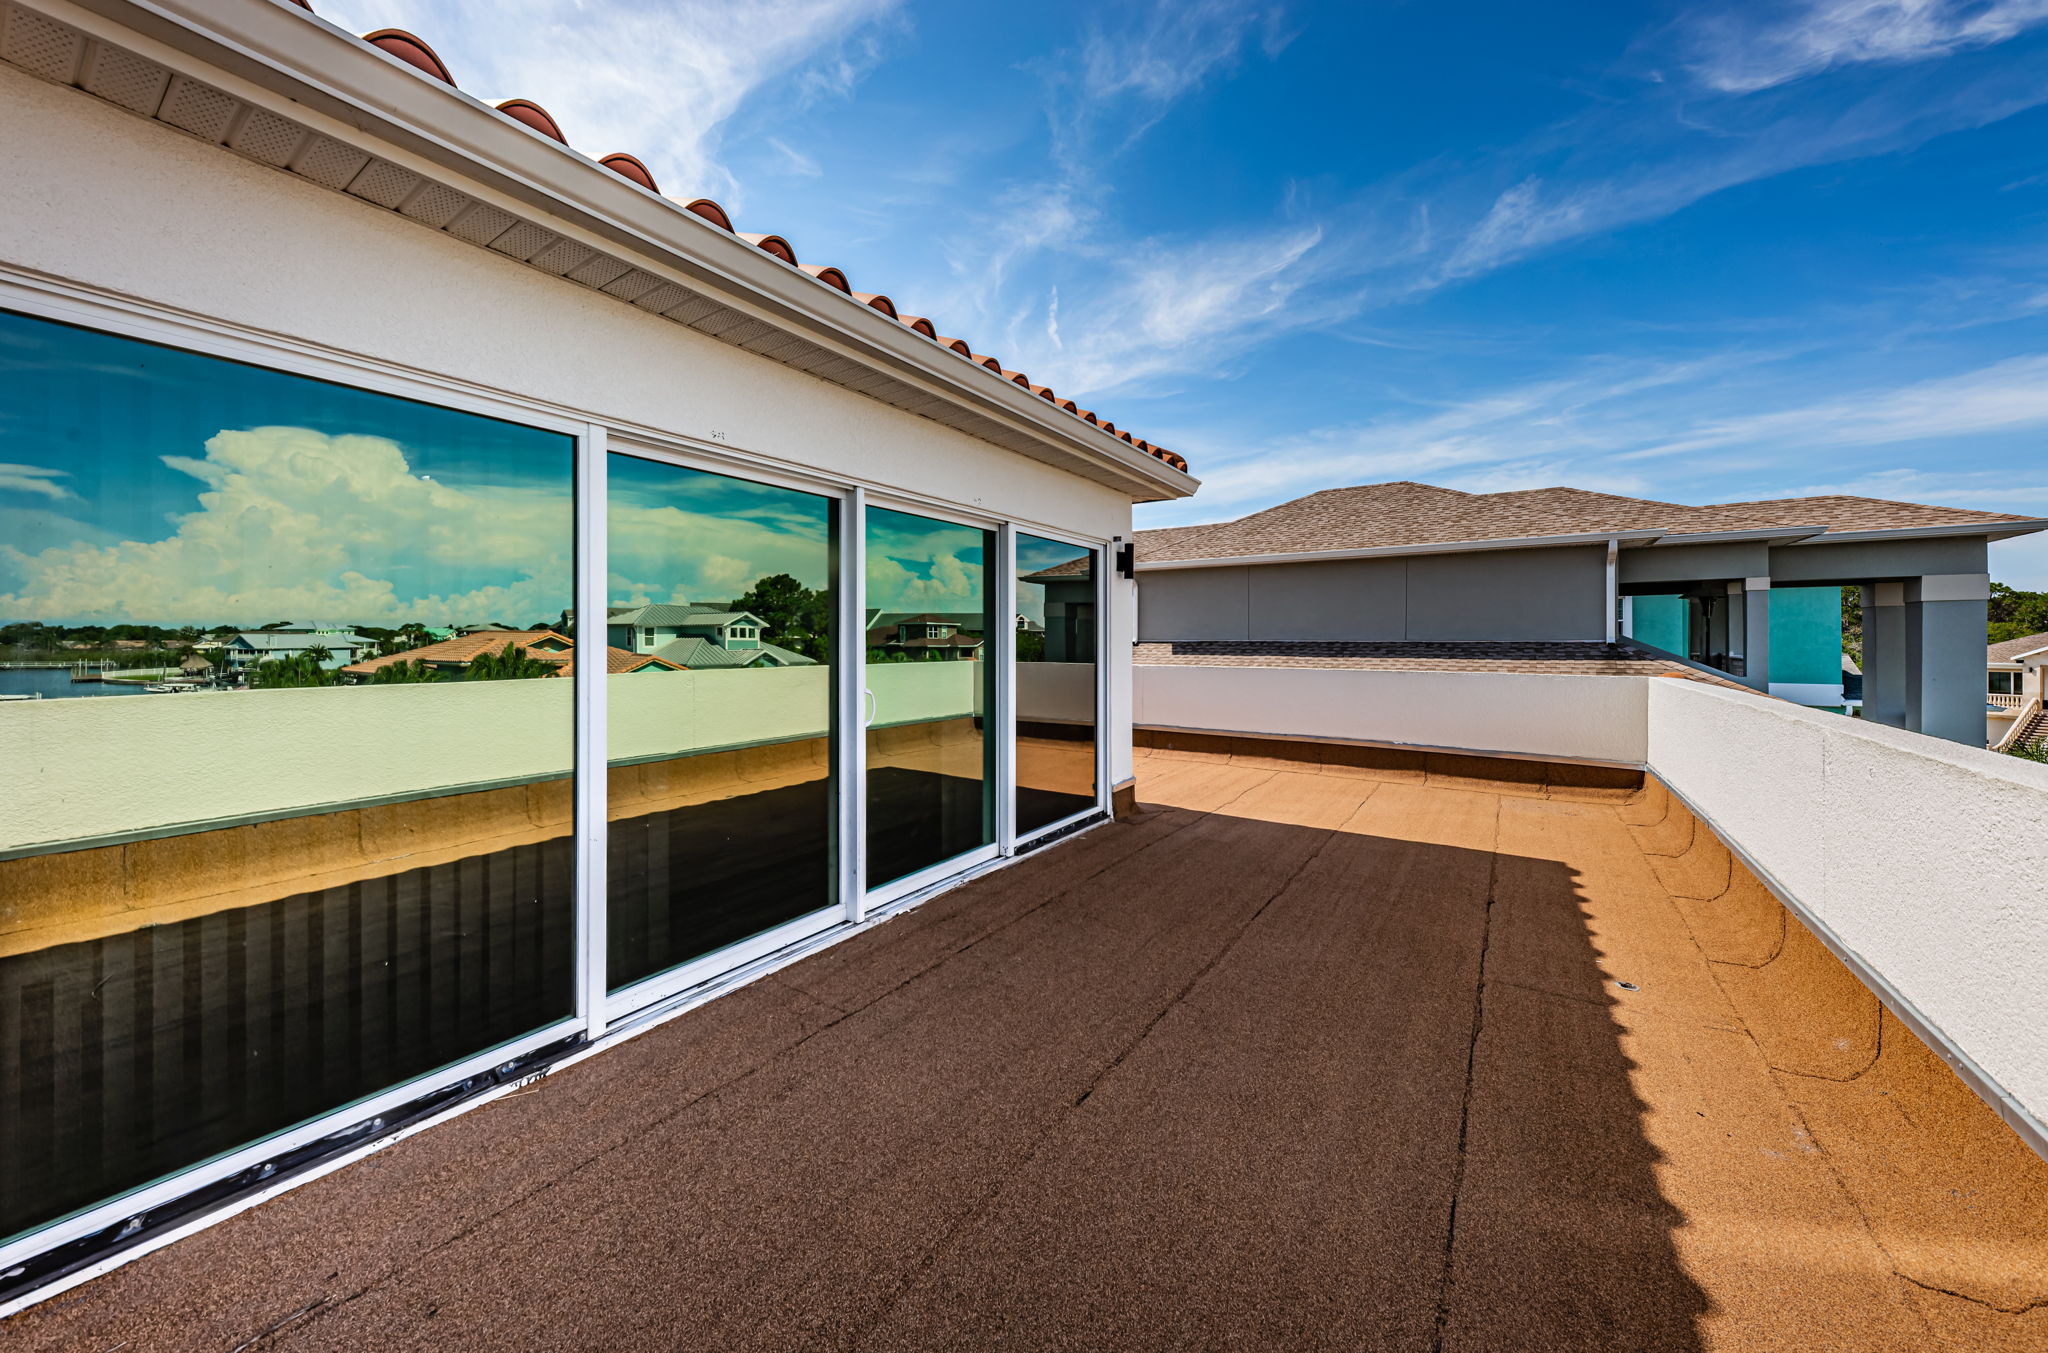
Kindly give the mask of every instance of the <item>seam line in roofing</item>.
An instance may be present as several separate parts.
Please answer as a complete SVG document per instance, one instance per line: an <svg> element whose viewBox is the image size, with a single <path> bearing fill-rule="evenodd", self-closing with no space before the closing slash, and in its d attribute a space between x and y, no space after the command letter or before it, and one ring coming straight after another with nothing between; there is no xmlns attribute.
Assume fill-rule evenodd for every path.
<svg viewBox="0 0 2048 1353"><path fill-rule="evenodd" d="M645 194L608 171L572 189L544 183L500 152L443 132L431 115L436 107L483 120L475 130L512 148L520 137L539 154L569 155L575 172L597 175L601 167L453 86L444 85L326 21L272 0L210 0L207 5L146 0L41 0L17 8L73 26L92 42L163 48L141 54L177 75L210 83L272 117L286 115L311 132L357 148L354 138L367 135L381 142L371 155L437 183L452 172L466 193L488 203L492 192L511 197L514 210L541 209L555 230L579 228L684 275L686 285L711 284L712 299L759 323L756 311L817 341L854 348L848 359L886 379L936 383L938 399L950 407L992 415L1043 445L1174 497L1192 490L1186 472L1131 447L1103 446L1093 437L1045 418L1046 403L1021 389L1012 397L962 380L923 348L930 340L807 275L752 250L736 272L660 235L688 215L689 227L735 238L665 197L643 204L619 194ZM365 63L356 73L391 89L354 90L317 75L279 48L312 33L325 43L338 38ZM836 310L843 303L888 327L888 339L856 332ZM835 299L830 314L793 289L797 278ZM220 12L240 8L250 31L222 32ZM601 183L597 195L619 198L616 206L592 203L581 187ZM195 58L209 68L197 77L183 67ZM265 77L290 82L293 94L275 89ZM559 170L570 162L556 159L545 166Z"/></svg>

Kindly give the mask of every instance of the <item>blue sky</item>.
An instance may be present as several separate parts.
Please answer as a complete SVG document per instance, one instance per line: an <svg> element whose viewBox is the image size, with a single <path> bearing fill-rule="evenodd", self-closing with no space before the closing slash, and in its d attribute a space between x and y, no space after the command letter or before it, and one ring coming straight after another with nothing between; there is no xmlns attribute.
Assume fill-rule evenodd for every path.
<svg viewBox="0 0 2048 1353"><path fill-rule="evenodd" d="M1477 490L1568 484L1693 502L1846 491L2048 516L2048 0L1846 0L1737 4L1055 3L1020 10L884 0L317 0L321 15L353 29L402 25L434 44L469 93L540 100L582 150L639 154L673 197L716 196L746 229L785 234L806 262L824 262L1190 460L1207 487L1193 502L1140 510L1141 526L1222 519L1320 487L1403 477ZM1998 577L2048 587L2048 545L2023 541L1994 551Z"/></svg>

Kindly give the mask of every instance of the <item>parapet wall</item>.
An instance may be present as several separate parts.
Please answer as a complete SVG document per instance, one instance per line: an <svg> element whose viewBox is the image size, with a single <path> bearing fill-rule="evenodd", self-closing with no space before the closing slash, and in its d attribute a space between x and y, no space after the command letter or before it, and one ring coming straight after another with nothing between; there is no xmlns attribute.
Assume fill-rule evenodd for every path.
<svg viewBox="0 0 2048 1353"><path fill-rule="evenodd" d="M2048 1146L2048 924L2048 768L1909 732L1698 683L1651 680L1646 710L1649 769L1696 811L1891 1005L1914 1012L1938 1050L2039 1148Z"/></svg>
<svg viewBox="0 0 2048 1353"><path fill-rule="evenodd" d="M1142 664L1135 669L1135 720L1142 740L1202 733L1215 737L1289 738L1355 745L1326 755L1408 757L1419 777L1447 749L1560 762L1601 762L1646 769L1700 813L1753 871L1752 886L1784 899L1871 993L1911 1026L2038 1151L2048 1155L2048 864L2048 767L1719 685L1674 678ZM1858 1055L1863 1033L1813 1033L1801 1054L1821 1069ZM1682 870L1734 869L1711 854L1689 855L1682 841L1668 850ZM1689 832L1689 814L1656 830Z"/></svg>

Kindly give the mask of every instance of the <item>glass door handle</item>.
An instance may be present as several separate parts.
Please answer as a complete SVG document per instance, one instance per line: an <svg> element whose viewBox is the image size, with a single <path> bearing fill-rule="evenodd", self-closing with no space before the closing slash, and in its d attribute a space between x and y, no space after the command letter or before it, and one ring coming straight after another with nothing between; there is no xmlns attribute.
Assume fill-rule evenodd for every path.
<svg viewBox="0 0 2048 1353"><path fill-rule="evenodd" d="M878 713L878 702L874 693L871 689L864 689L864 694L866 705L866 711L864 719L864 726L871 727Z"/></svg>

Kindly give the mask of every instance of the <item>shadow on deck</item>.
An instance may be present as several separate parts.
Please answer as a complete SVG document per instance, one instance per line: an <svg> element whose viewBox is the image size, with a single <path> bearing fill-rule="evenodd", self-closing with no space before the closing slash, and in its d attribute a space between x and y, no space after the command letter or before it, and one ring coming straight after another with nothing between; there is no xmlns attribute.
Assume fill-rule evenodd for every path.
<svg viewBox="0 0 2048 1353"><path fill-rule="evenodd" d="M2010 1309L1904 1278L1832 1156L1859 1143L1817 1143L1614 803L1141 752L1141 813L1024 860L538 1083L23 1314L5 1328L10 1349L700 1348L705 1349L1857 1349L1992 1348L2048 1333L2048 1308Z"/></svg>

